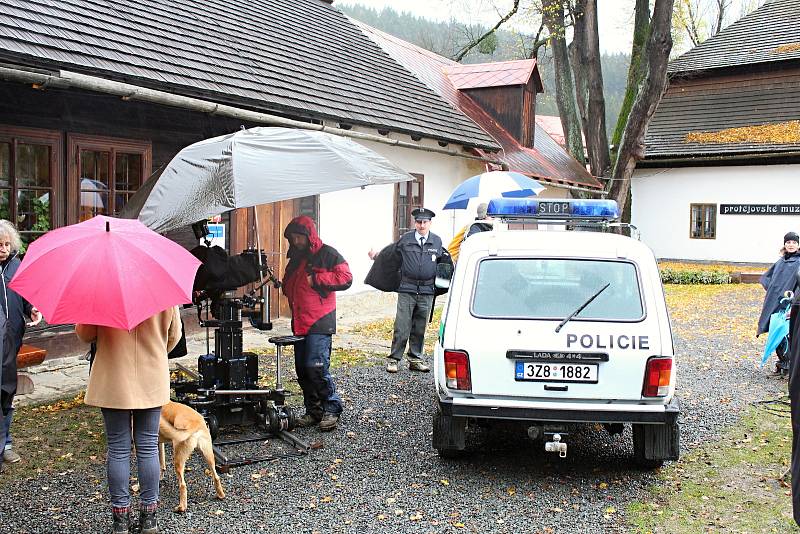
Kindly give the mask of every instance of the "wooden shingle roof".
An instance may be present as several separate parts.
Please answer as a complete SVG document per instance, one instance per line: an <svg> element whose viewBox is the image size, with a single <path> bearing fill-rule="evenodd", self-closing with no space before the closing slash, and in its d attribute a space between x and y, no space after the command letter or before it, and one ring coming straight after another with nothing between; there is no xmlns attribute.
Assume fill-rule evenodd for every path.
<svg viewBox="0 0 800 534"><path fill-rule="evenodd" d="M726 141L725 131L734 128L751 128L800 120L800 65L786 65L780 69L770 69L765 66L746 74L720 71L698 78L677 80L670 85L648 127L645 139L647 160L668 157L686 158L736 154L783 153L800 151L800 143L776 138L773 143L766 140L743 140L735 142ZM710 141L697 142L692 139L703 133Z"/></svg>
<svg viewBox="0 0 800 534"><path fill-rule="evenodd" d="M778 157L799 152L800 146L794 135L780 135L781 124L793 129L795 122L800 120L800 0L772 0L670 63L670 83L647 130L645 138L646 154L644 165L658 164L658 159L690 162L700 159L737 157L740 162L755 157ZM770 130L770 135L763 135L765 129Z"/></svg>
<svg viewBox="0 0 800 534"><path fill-rule="evenodd" d="M720 31L720 32L677 58L670 63L667 71L671 74L728 67L793 60L800 60L800 0L770 0L761 7Z"/></svg>
<svg viewBox="0 0 800 534"><path fill-rule="evenodd" d="M309 119L326 119L384 129L492 150L499 148L495 141L475 124L382 51L346 17L324 0L0 0L0 62L39 68L70 70L142 86L262 111Z"/></svg>

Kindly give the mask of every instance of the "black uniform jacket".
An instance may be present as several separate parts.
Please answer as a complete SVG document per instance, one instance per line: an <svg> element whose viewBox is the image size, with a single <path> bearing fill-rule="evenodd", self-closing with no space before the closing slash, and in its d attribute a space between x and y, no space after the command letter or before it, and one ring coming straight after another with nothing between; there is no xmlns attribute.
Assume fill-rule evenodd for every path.
<svg viewBox="0 0 800 534"><path fill-rule="evenodd" d="M402 258L401 267L401 279L397 292L404 293L430 295L434 295L434 284L436 273L436 266L443 253L441 237L429 232L423 248L415 238L415 231L409 231L400 238L395 244L395 252Z"/></svg>

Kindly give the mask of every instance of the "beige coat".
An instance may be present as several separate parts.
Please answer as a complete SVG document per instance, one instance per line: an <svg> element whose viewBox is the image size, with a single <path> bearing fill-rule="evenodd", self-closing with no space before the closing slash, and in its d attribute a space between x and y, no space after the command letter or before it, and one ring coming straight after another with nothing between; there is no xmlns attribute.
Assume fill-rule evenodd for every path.
<svg viewBox="0 0 800 534"><path fill-rule="evenodd" d="M105 408L124 409L145 409L163 406L170 401L170 382L167 353L178 343L181 336L181 325L178 308L174 307L159 313L141 323L131 331L103 326L76 324L76 333L83 342L97 341L97 352L92 366L85 399L86 404Z"/></svg>

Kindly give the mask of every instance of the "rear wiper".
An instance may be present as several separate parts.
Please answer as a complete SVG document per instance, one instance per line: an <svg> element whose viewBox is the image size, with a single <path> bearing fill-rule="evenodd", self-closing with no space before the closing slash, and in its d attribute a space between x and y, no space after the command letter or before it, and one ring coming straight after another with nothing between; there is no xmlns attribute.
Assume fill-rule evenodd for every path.
<svg viewBox="0 0 800 534"><path fill-rule="evenodd" d="M555 333L559 332L563 326L579 313L586 307L597 297L612 284L608 283L601 288L590 297L573 312L561 321L561 323L555 328Z"/></svg>

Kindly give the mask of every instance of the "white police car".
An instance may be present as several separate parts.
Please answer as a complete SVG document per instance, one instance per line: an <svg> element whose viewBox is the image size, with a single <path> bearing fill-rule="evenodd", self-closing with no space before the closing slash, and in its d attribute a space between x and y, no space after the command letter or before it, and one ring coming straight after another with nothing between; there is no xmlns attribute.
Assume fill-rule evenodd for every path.
<svg viewBox="0 0 800 534"><path fill-rule="evenodd" d="M679 457L679 407L675 394L675 368L670 323L657 264L650 249L634 238L596 231L618 217L616 202L605 200L567 200L501 199L489 203L489 214L500 219L494 230L475 234L463 242L443 312L434 362L437 409L433 424L433 445L442 457L458 456L465 448L465 428L474 421L502 419L524 421L532 438L544 438L546 450L566 455L568 434L578 424L601 423L612 433L622 432L624 423L632 425L635 460L644 467L655 467ZM539 225L550 224L576 228L572 231L508 230L509 219L531 219Z"/></svg>

